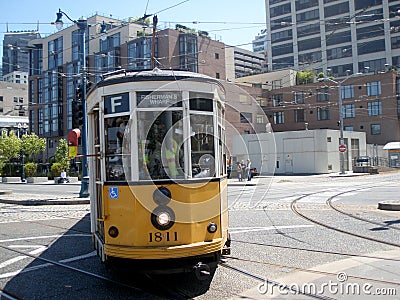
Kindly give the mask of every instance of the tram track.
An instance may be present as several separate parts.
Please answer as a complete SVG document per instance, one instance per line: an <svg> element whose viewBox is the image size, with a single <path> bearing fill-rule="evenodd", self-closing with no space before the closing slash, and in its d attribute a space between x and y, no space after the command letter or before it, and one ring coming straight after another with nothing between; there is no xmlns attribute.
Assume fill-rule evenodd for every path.
<svg viewBox="0 0 400 300"><path fill-rule="evenodd" d="M301 201L312 195L315 195L321 192L319 192L303 195L297 198L291 202L290 207L293 212L300 217L310 222L328 229L355 237L374 242L384 244L389 246L400 247L400 244L375 238L373 237L360 234L339 228L317 220L313 218L302 213L299 207L300 201ZM333 211L338 212L336 213L345 214L340 210L334 209L332 204L331 206L332 199L340 195L344 195L344 194L371 188L370 184L369 186L360 186L354 189L349 190L342 192L337 193L328 197L324 204ZM357 218L353 215L346 213L345 215L366 223L373 223L373 224L387 227L387 224L372 221L364 218L358 217Z"/></svg>
<svg viewBox="0 0 400 300"><path fill-rule="evenodd" d="M167 297L169 299L187 299L186 295L182 291L176 290L165 285L161 283L150 275L144 274L143 278L144 278L148 281L139 283L145 287L143 288L139 287L129 284L125 283L120 280L116 280L108 277L78 268L69 265L65 263L54 260L49 259L36 255L28 253L12 248L5 246L0 244L0 248L9 251L25 256L27 256L36 260L43 262L43 267L54 266L60 267L69 271L77 273L115 285L120 287L129 289L136 292L147 294L151 294L158 297L163 298ZM10 292L3 288L0 288L0 296L10 300L19 299L23 299L20 297ZM31 271L34 271L41 268L39 264L39 266L34 267ZM158 293L155 294L150 291L155 287ZM86 255L81 259L86 259L90 256ZM164 295L158 295L163 291Z"/></svg>
<svg viewBox="0 0 400 300"><path fill-rule="evenodd" d="M296 294L303 295L310 298L317 299L329 300L333 300L334 298L319 295L311 293L306 292L295 288L295 287L287 285L287 284L279 282L260 276L239 268L230 265L225 262L220 262L219 265L227 269L229 269L246 276L259 281L263 284L269 284L292 292Z"/></svg>

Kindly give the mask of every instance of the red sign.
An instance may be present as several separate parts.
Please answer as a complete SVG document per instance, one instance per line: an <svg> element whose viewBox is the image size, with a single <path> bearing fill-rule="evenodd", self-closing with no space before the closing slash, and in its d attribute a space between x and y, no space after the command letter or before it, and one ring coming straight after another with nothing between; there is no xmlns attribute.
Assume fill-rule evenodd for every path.
<svg viewBox="0 0 400 300"><path fill-rule="evenodd" d="M346 152L347 148L346 145L343 144L339 146L339 152Z"/></svg>

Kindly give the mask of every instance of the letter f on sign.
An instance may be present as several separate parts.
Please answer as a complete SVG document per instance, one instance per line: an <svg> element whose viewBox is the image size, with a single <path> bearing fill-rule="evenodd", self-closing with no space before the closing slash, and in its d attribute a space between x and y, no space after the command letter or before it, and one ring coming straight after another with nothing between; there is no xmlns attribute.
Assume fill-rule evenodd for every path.
<svg viewBox="0 0 400 300"><path fill-rule="evenodd" d="M112 113L115 113L116 112L116 108L117 106L121 106L122 104L120 100L123 98L120 96L116 96L118 97L111 97L111 107Z"/></svg>

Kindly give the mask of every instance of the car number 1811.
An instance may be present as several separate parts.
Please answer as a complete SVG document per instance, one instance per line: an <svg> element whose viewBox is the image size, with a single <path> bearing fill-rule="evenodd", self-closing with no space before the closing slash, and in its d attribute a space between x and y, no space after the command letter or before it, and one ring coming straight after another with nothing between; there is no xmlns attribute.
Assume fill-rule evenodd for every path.
<svg viewBox="0 0 400 300"><path fill-rule="evenodd" d="M168 241L166 242L173 241L178 241L178 233L176 232L150 232L149 235L149 242L157 242Z"/></svg>

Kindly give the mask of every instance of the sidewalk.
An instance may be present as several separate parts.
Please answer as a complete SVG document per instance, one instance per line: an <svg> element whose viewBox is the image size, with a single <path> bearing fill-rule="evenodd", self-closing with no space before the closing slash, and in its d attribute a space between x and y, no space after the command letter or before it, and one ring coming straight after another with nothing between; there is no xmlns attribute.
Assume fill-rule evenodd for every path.
<svg viewBox="0 0 400 300"><path fill-rule="evenodd" d="M392 292L392 300L400 295L399 279L400 257L400 250L396 249L395 250L383 251L367 254L370 258L364 257L348 258L316 266L306 270L295 271L287 276L276 279L267 278L276 282L285 284L298 290L310 291L319 296L332 297L336 299L374 299L379 291ZM260 282L258 285L231 299L294 299L309 299L309 297L300 295L295 292L267 283ZM391 294L386 294L386 298L383 293L380 299L387 299ZM356 277L368 278L372 280L361 279ZM382 266L384 264L384 271Z"/></svg>
<svg viewBox="0 0 400 300"><path fill-rule="evenodd" d="M9 204L14 204L27 206L46 205L69 205L90 204L90 198L82 198L71 196L60 196L41 194L34 194L20 193L14 192L7 190L1 190L0 186L0 203ZM48 182L31 184L36 186L45 185L55 184L51 181ZM68 185L81 185L81 182L75 182L73 183L68 183ZM21 182L19 183L11 183L14 184L27 184Z"/></svg>

